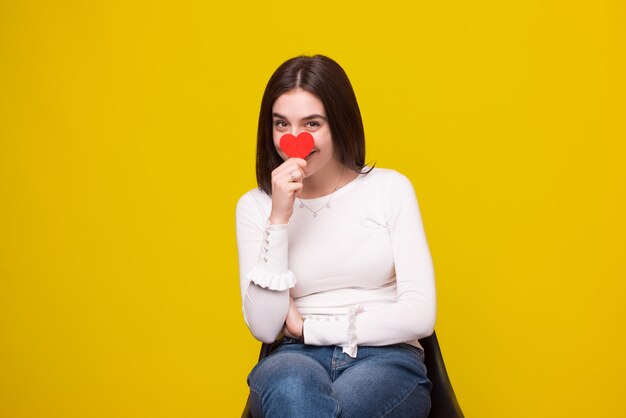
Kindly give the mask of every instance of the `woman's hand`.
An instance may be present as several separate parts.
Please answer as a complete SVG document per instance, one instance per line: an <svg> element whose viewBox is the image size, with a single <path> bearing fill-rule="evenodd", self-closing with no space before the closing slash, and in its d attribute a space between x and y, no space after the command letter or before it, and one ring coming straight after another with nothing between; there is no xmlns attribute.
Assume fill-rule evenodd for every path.
<svg viewBox="0 0 626 418"><path fill-rule="evenodd" d="M293 213L293 206L296 194L302 190L303 186L303 180L306 174L306 169L307 163L304 159L298 158L289 158L272 172L272 208L269 220L271 224L287 224Z"/></svg>
<svg viewBox="0 0 626 418"><path fill-rule="evenodd" d="M302 317L298 310L292 297L289 297L289 309L288 313L283 330L283 334L289 337L293 338L302 339L303 326L304 322Z"/></svg>

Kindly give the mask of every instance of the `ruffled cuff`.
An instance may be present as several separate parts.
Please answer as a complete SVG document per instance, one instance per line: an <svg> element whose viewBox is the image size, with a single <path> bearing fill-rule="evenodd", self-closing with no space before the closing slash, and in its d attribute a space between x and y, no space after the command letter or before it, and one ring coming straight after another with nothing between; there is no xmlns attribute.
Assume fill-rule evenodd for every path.
<svg viewBox="0 0 626 418"><path fill-rule="evenodd" d="M247 278L252 282L264 288L271 290L281 291L289 289L295 286L296 282L297 282L294 274L290 270L280 273L273 272L266 262L262 262L258 264L248 273Z"/></svg>
<svg viewBox="0 0 626 418"><path fill-rule="evenodd" d="M270 224L268 222L265 229L263 244L258 262L247 275L248 279L261 287L273 290L286 290L295 286L297 281L294 274L288 268L288 224Z"/></svg>

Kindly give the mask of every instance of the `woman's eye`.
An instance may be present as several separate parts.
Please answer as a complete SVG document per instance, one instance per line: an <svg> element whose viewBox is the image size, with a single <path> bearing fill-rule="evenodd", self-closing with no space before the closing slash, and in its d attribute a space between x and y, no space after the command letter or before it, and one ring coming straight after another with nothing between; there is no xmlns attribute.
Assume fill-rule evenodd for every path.
<svg viewBox="0 0 626 418"><path fill-rule="evenodd" d="M275 124L276 127L284 127L286 126L286 122L282 121L276 121Z"/></svg>
<svg viewBox="0 0 626 418"><path fill-rule="evenodd" d="M310 125L308 126L313 127L319 127L320 125L320 123L316 121L312 121L307 123Z"/></svg>

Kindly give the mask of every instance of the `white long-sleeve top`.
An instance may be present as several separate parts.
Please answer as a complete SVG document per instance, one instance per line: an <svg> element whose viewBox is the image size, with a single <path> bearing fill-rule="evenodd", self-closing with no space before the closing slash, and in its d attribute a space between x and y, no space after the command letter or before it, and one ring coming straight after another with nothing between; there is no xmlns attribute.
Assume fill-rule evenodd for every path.
<svg viewBox="0 0 626 418"><path fill-rule="evenodd" d="M296 198L293 214L287 225L270 225L268 221L271 210L271 197L257 187L243 195L238 202L236 212L237 241L239 257L240 285L244 318L253 335L261 341L271 343L280 334L287 315L290 294L305 320L305 344L342 346L345 353L356 358L358 345L380 346L404 342L420 347L418 339L432 335L436 317L436 293L433 265L423 226L418 203L412 184L407 177L394 170L375 168L368 173L360 175L331 195L301 201L313 211L326 205L330 198L330 206L319 211L316 216Z"/></svg>

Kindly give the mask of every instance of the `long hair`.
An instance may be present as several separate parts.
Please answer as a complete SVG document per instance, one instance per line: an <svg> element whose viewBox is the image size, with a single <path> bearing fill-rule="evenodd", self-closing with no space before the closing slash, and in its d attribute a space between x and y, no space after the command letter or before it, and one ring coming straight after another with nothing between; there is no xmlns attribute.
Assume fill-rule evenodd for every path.
<svg viewBox="0 0 626 418"><path fill-rule="evenodd" d="M272 109L275 100L283 94L295 89L300 88L318 97L324 106L331 134L336 160L350 169L360 173L365 165L365 141L363 124L355 93L347 75L341 66L333 60L323 55L306 56L302 55L290 59L281 64L270 78L264 92L260 109L257 138L256 172L258 187L270 196L272 191L271 180L271 172L284 162L274 147Z"/></svg>

